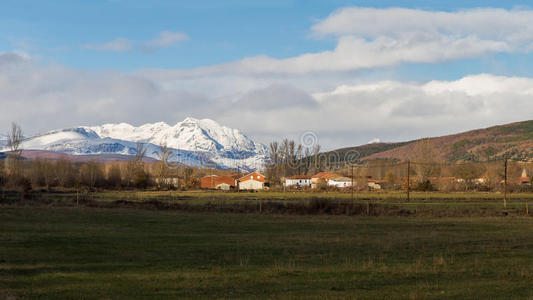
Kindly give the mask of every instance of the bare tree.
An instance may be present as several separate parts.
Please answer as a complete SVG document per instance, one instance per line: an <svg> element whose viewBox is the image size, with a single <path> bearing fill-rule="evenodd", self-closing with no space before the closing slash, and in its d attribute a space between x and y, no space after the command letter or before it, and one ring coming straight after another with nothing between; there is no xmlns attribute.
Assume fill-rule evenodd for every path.
<svg viewBox="0 0 533 300"><path fill-rule="evenodd" d="M127 167L126 173L125 180L128 186L132 184L136 181L143 181L142 178L145 177L144 170L144 165L143 160L146 154L146 147L144 143L139 142L136 146L135 154L132 159L128 162Z"/></svg>
<svg viewBox="0 0 533 300"><path fill-rule="evenodd" d="M143 143L139 142L136 146L136 153L135 151L134 161L138 163L142 162L146 154L147 148L146 150L146 145Z"/></svg>
<svg viewBox="0 0 533 300"><path fill-rule="evenodd" d="M280 178L279 174L280 162L280 148L278 142L274 141L269 144L269 155L270 159L269 163L267 167L267 174L266 174L268 179L271 184L275 184L279 183Z"/></svg>
<svg viewBox="0 0 533 300"><path fill-rule="evenodd" d="M439 162L438 157L438 153L434 145L432 140L428 139L422 139L415 144L412 153L412 157L414 161L417 176L419 177L419 181L422 182L427 181L430 177L439 175L441 171Z"/></svg>
<svg viewBox="0 0 533 300"><path fill-rule="evenodd" d="M63 158L59 158L55 163L55 174L58 181L58 184L62 187L67 187L72 186L76 183L76 178L74 168L70 160Z"/></svg>
<svg viewBox="0 0 533 300"><path fill-rule="evenodd" d="M21 175L22 170L21 165L21 161L20 163L22 152L22 148L23 134L20 126L13 122L11 128L10 132L8 132L8 138L7 145L10 150L9 156L11 159L11 163L9 164L10 170L13 174L17 175Z"/></svg>
<svg viewBox="0 0 533 300"><path fill-rule="evenodd" d="M174 153L168 146L166 142L160 144L160 151L158 155L159 161L160 159L159 165L160 163L158 175L159 179L158 186L161 187L161 184L168 185L166 181L167 176L168 178L169 160L173 159Z"/></svg>
<svg viewBox="0 0 533 300"><path fill-rule="evenodd" d="M464 186L465 190L473 189L475 185L475 180L481 177L486 171L486 166L481 164L475 163L462 163L464 164L459 164L453 168L453 175L456 177L464 180Z"/></svg>
<svg viewBox="0 0 533 300"><path fill-rule="evenodd" d="M320 151L321 150L320 145L316 144L313 148L313 156L312 160L314 169L313 172L316 173L321 170L321 167L319 159Z"/></svg>
<svg viewBox="0 0 533 300"><path fill-rule="evenodd" d="M109 186L111 186L115 188L119 188L121 186L122 182L122 175L120 167L121 166L117 163L112 163L110 167L107 174L107 179Z"/></svg>
<svg viewBox="0 0 533 300"><path fill-rule="evenodd" d="M100 182L105 178L102 165L94 161L89 161L89 162L81 166L80 171L80 178L82 183L89 188L92 189Z"/></svg>
<svg viewBox="0 0 533 300"><path fill-rule="evenodd" d="M21 148L21 144L23 140L23 136L22 131L19 125L13 122L12 125L10 132L8 134L8 138L7 145L10 149L11 152L15 154L19 154L22 150Z"/></svg>
<svg viewBox="0 0 533 300"><path fill-rule="evenodd" d="M290 143L288 139L284 139L281 144L280 148L281 158L281 175L284 181L287 176L287 167L289 159L290 145Z"/></svg>

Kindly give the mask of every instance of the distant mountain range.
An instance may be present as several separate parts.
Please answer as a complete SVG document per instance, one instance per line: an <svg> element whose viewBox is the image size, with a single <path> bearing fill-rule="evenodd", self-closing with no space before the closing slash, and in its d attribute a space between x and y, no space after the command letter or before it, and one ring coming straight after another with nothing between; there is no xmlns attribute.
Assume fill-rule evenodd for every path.
<svg viewBox="0 0 533 300"><path fill-rule="evenodd" d="M25 139L22 145L23 149L32 150L39 150L81 156L96 156L105 157L113 154L115 159L136 153L137 142L146 144L146 157L157 159L160 152L160 145L166 144L174 153L172 160L183 164L197 166L201 165L220 168L239 168L247 170L255 170L263 167L267 157L267 148L262 144L255 142L238 130L223 126L212 120L187 118L173 126L162 122L151 124L147 124L137 127L124 123L88 127L84 126L51 131L47 133ZM5 137L0 138L0 148L6 148Z"/></svg>
<svg viewBox="0 0 533 300"><path fill-rule="evenodd" d="M74 156L73 160L80 161L96 158L104 161L117 160L126 160L135 153L138 142L146 143L148 161L157 159L160 152L160 144L166 144L175 154L172 160L187 165L239 169L251 171L263 168L268 158L268 151L265 145L255 142L238 130L223 126L212 120L187 118L173 126L162 122L144 125L137 127L124 123L88 127L84 126L51 131L44 134L28 138L23 143L24 155L30 158L40 157L56 159L65 155ZM451 162L462 161L477 161L501 159L506 156L513 160L533 161L533 120L530 120L445 136L429 138L433 146L438 159ZM341 159L349 152L358 151L360 160L384 159L401 160L413 159L414 148L417 140L393 143L373 143L355 147L350 147L334 150ZM0 149L6 150L6 135L0 137Z"/></svg>
<svg viewBox="0 0 533 300"><path fill-rule="evenodd" d="M438 137L429 138L433 146L438 159L445 161L455 162L460 161L479 161L501 159L507 156L510 159L522 161L533 161L533 120L529 120L470 131L462 133ZM402 160L413 159L414 148L418 140L395 143L375 143L354 147L350 147L334 150L339 154L338 157L343 158L345 153L349 151L356 151L360 153L359 160L385 159Z"/></svg>

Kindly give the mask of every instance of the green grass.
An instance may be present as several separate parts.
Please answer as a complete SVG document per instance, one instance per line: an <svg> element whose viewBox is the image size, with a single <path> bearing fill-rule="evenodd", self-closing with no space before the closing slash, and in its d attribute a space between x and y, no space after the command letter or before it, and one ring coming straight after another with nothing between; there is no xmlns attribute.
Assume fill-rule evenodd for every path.
<svg viewBox="0 0 533 300"><path fill-rule="evenodd" d="M84 198L104 203L122 200L141 202L155 200L170 204L179 203L193 206L216 205L250 204L257 205L261 202L294 203L308 203L314 199L324 199L332 201L351 201L362 204L370 202L376 205L403 207L410 209L414 207L441 208L496 209L500 210L503 206L503 193L452 193L430 192L412 192L410 201L406 203L406 194L402 192L376 192L356 193L352 196L349 192L261 192L252 193L244 192L238 193L234 192L206 191L188 191L184 192L172 191L108 191L106 192L97 192ZM525 211L525 204L529 201L533 202L533 193L514 193L508 195L508 208ZM36 196L55 202L57 201L71 203L76 199L76 193L44 193ZM11 201L18 201L17 196Z"/></svg>
<svg viewBox="0 0 533 300"><path fill-rule="evenodd" d="M146 210L120 209L64 208L37 206L0 206L0 297L59 299L206 298L315 298L403 299L408 298L489 299L532 298L533 262L533 219L523 217L505 218L404 218L368 217L193 213Z"/></svg>
<svg viewBox="0 0 533 300"><path fill-rule="evenodd" d="M95 197L103 199L110 199L146 200L146 199L171 197L179 199L211 199L209 198L232 200L256 199L271 200L297 200L315 198L338 199L351 199L352 195L350 191L340 192L336 191L330 192L316 192L296 191L278 192L264 191L252 193L248 192L197 191L102 191L94 194ZM485 192L456 192L452 193L436 192L411 192L410 198L415 199L463 200L488 200L503 199L503 193ZM355 192L353 196L356 199L372 199L405 200L406 196L406 192L385 191L387 192ZM512 199L533 199L533 193L509 193L508 197ZM73 197L77 193L46 193L54 197L62 196L65 197Z"/></svg>
<svg viewBox="0 0 533 300"><path fill-rule="evenodd" d="M66 192L34 192L26 202L20 202L20 194L12 192L3 198L3 203L24 203L33 205L37 203L59 206L74 206L78 205L104 208L115 207L143 207L149 209L166 209L188 211L196 211L257 213L324 214L391 216L413 215L427 217L474 217L501 216L504 212L514 216L526 216L526 207L531 208L533 193L516 193L508 194L507 207L503 207L503 195L499 193L451 193L429 192L411 192L411 201L406 201L406 194L401 192L391 192L355 193L352 200L351 193L347 192L259 192L255 193L243 192L239 193L215 191L102 191L90 194L77 194L70 191ZM327 208L311 209L322 204L327 203Z"/></svg>
<svg viewBox="0 0 533 300"><path fill-rule="evenodd" d="M171 191L102 191L91 194L80 194L79 199L82 206L115 207L119 206L123 207L132 206L136 203L146 208L168 208L176 210L212 211L259 212L263 206L267 213L274 205L274 213L315 213L297 207L312 206L314 201L327 201L330 208L338 208L339 204L351 204L364 207L371 205L370 210L364 209L363 215L405 215L404 210L408 210L408 214L417 216L454 217L496 216L503 214L503 195L499 193L461 193L415 192L411 193L411 200L407 202L405 193L398 192L370 193L355 193L352 200L351 193L343 192L324 192L320 193L312 192L272 192L242 193L214 191L189 191L185 192ZM34 193L29 200L56 206L69 206L76 205L78 197L74 192L46 192L44 193ZM507 207L506 211L513 216L526 215L526 205L530 208L533 197L532 193L514 193L508 195ZM21 197L16 193L12 193L4 199L4 203L19 203ZM337 210L328 214L362 214L351 211Z"/></svg>

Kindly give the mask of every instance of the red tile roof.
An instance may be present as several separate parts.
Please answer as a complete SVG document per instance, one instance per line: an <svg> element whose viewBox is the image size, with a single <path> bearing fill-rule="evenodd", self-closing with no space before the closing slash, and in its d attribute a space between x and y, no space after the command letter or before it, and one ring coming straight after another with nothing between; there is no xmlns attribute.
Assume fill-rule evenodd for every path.
<svg viewBox="0 0 533 300"><path fill-rule="evenodd" d="M239 182L250 180L256 180L261 182L265 182L265 176L257 172L252 172L238 179Z"/></svg>
<svg viewBox="0 0 533 300"><path fill-rule="evenodd" d="M218 185L222 183L225 183L232 187L235 186L235 181L238 177L238 175L207 175L209 176L205 176L200 179L200 183L201 188L214 188Z"/></svg>
<svg viewBox="0 0 533 300"><path fill-rule="evenodd" d="M321 172L316 174L311 178L316 178L329 179L337 177L341 177L340 175L328 172Z"/></svg>

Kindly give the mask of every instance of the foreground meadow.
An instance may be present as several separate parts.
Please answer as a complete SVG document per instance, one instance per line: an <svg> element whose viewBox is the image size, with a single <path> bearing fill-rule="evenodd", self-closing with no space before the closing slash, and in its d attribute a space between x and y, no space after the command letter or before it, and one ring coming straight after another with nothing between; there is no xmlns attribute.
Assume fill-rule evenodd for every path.
<svg viewBox="0 0 533 300"><path fill-rule="evenodd" d="M115 208L24 206L2 205L0 211L0 298L92 299L173 298L386 298L447 298L451 299L510 298L533 298L531 283L533 279L533 220L527 217L446 218L336 216L320 215L275 215L208 213Z"/></svg>

